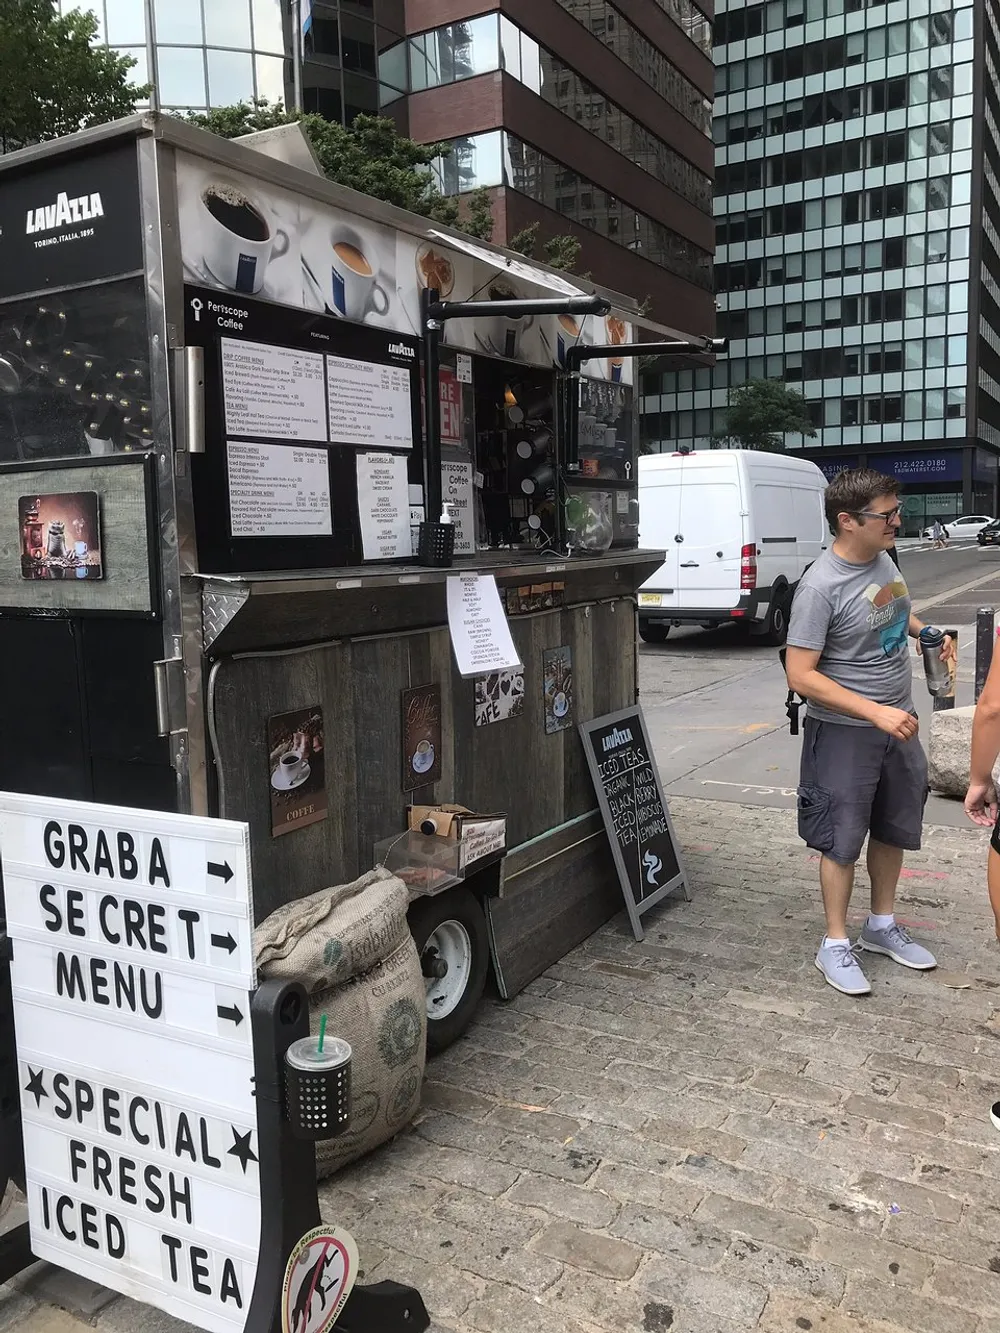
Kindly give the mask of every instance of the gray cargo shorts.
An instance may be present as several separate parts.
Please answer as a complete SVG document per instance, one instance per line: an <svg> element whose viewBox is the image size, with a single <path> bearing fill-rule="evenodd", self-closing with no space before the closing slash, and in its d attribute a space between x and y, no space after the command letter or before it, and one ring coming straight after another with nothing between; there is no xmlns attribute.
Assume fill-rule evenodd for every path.
<svg viewBox="0 0 1000 1333"><path fill-rule="evenodd" d="M903 743L874 727L823 722L807 717L804 723L798 801L798 831L807 846L846 866L857 862L866 834L885 844L907 850L920 849L923 814L928 792L928 763L918 737Z"/></svg>

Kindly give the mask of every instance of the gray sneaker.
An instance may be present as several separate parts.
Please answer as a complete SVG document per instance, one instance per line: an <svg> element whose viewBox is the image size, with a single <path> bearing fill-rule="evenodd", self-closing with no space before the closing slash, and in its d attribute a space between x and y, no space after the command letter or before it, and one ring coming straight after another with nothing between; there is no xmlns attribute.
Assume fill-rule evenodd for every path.
<svg viewBox="0 0 1000 1333"><path fill-rule="evenodd" d="M873 930L866 921L858 938L858 945L868 951L889 956L899 964L915 970L928 970L937 967L937 960L927 949L913 941L906 929L897 923L883 930Z"/></svg>
<svg viewBox="0 0 1000 1333"><path fill-rule="evenodd" d="M866 995L871 992L871 987L858 962L854 948L848 945L821 945L815 960L815 965L823 974L828 984L842 993L855 996Z"/></svg>

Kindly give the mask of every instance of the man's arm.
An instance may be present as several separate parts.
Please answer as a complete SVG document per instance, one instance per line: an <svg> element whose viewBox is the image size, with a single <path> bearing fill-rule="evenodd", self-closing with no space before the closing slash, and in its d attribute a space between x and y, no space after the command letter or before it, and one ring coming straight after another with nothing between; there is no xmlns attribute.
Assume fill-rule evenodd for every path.
<svg viewBox="0 0 1000 1333"><path fill-rule="evenodd" d="M788 646L786 650L786 671L789 687L805 698L832 710L869 723L900 740L907 740L916 735L918 728L917 719L911 714L902 710L878 704L838 684L817 669L821 654L819 650Z"/></svg>

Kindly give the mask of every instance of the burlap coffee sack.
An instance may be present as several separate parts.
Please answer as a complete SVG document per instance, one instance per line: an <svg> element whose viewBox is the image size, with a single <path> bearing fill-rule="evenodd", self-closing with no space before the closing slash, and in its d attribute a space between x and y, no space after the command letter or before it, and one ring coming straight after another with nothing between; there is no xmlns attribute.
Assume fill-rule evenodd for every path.
<svg viewBox="0 0 1000 1333"><path fill-rule="evenodd" d="M370 871L352 883L327 888L278 908L259 925L254 933L255 953L262 978L299 980L310 993L335 986L362 974L394 952L409 935L406 918L409 896L405 885L385 868Z"/></svg>
<svg viewBox="0 0 1000 1333"><path fill-rule="evenodd" d="M351 1121L349 1131L338 1138L316 1144L318 1178L325 1177L391 1138L410 1121L418 1109L426 1056L426 992L418 954L412 938L408 936L387 960L338 987L310 995L310 1029L317 1034L322 1014L327 1015L327 1033L347 1040L352 1048L351 1079Z"/></svg>

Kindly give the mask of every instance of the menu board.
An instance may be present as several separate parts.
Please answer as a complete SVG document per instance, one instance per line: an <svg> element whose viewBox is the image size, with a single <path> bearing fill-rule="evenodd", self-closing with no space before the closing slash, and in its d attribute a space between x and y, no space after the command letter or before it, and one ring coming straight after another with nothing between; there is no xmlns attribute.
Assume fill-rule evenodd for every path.
<svg viewBox="0 0 1000 1333"><path fill-rule="evenodd" d="M466 574L447 577L447 610L450 635L457 666L461 677L476 676L523 666L514 644L509 624L502 606L495 578L492 574Z"/></svg>
<svg viewBox="0 0 1000 1333"><path fill-rule="evenodd" d="M610 843L635 939L644 938L640 916L677 887L689 896L672 825L640 707L636 705L579 725L579 730Z"/></svg>
<svg viewBox="0 0 1000 1333"><path fill-rule="evenodd" d="M227 444L230 521L232 537L327 536L333 534L327 450L229 440Z"/></svg>
<svg viewBox="0 0 1000 1333"><path fill-rule="evenodd" d="M474 554L476 550L475 531L475 490L473 484L473 468L470 462L447 462L442 465L442 498L449 506L455 529L454 554Z"/></svg>
<svg viewBox="0 0 1000 1333"><path fill-rule="evenodd" d="M364 559L393 559L410 557L412 548L406 455L369 452L357 456L358 507Z"/></svg>
<svg viewBox="0 0 1000 1333"><path fill-rule="evenodd" d="M226 429L230 435L326 442L328 438L323 359L321 354L268 344L222 338L221 347Z"/></svg>
<svg viewBox="0 0 1000 1333"><path fill-rule="evenodd" d="M413 443L413 412L411 396L411 370L406 367L327 355L327 387L331 441L338 444L375 444L387 447L411 448Z"/></svg>

